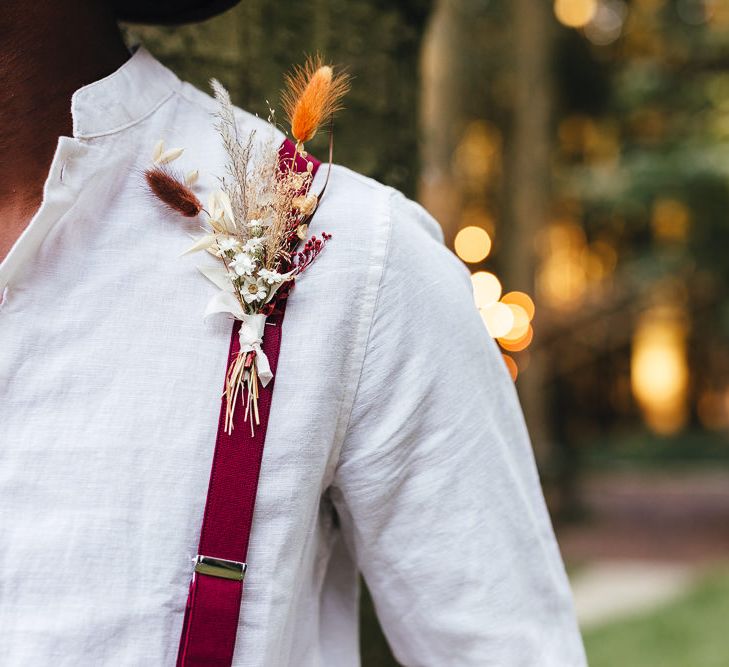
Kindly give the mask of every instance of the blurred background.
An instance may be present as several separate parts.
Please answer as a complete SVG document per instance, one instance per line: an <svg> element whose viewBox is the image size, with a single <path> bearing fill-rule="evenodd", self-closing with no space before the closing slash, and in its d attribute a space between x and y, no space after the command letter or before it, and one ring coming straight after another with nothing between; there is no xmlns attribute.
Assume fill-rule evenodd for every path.
<svg viewBox="0 0 729 667"><path fill-rule="evenodd" d="M572 583L591 666L725 667L729 659L729 260L729 0L310 0L248 0L235 10L208 22L174 29L128 26L129 41L140 41L178 74L205 89L211 75L223 80L238 105L266 117L268 100L275 106L284 72L306 52L321 51L356 77L346 110L337 118L336 160L404 191L424 204L442 224L446 241L471 269L475 300L491 336L497 339L521 397L560 544ZM363 605L362 650L365 667L395 666L366 596Z"/></svg>

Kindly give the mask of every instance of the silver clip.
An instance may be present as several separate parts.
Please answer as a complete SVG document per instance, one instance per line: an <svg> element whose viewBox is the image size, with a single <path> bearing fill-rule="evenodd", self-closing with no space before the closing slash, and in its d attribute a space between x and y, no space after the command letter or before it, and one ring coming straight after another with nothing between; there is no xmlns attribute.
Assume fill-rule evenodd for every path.
<svg viewBox="0 0 729 667"><path fill-rule="evenodd" d="M243 581L247 568L246 563L218 558L201 555L196 555L194 571L198 573L221 578L239 581Z"/></svg>

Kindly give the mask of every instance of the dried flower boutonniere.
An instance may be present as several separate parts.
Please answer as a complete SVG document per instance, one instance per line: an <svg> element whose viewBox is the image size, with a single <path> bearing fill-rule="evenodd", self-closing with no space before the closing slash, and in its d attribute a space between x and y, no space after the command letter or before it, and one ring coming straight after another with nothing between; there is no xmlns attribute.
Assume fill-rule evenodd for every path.
<svg viewBox="0 0 729 667"><path fill-rule="evenodd" d="M209 302L204 316L227 312L241 322L239 333L240 351L227 371L224 394L226 401L225 429L229 434L233 428L233 416L239 396L245 406L244 421L250 418L251 430L258 422L259 381L263 387L273 378L269 363L261 347L266 319L288 295L296 279L321 252L331 235L311 236L299 250L298 245L306 239L309 224L327 184L318 195L310 192L312 172L310 161L306 172L294 169L296 158L307 157L304 146L340 107L341 100L349 87L348 78L317 58L310 59L287 76L282 98L284 109L297 145L293 156L281 163L277 146L272 142L254 142L255 130L240 136L229 94L218 81L211 82L218 106L216 127L227 154L226 176L220 179L221 187L210 195L208 205L204 206L192 189L199 176L195 170L183 177L168 166L184 152L179 148L165 150L163 142L158 142L153 153L154 165L145 172L146 181L152 193L169 207L187 218L205 214L204 233L187 252L206 250L220 259L220 266L200 268L201 272L220 289ZM330 130L329 165L331 169L333 140ZM268 121L275 120L272 110Z"/></svg>

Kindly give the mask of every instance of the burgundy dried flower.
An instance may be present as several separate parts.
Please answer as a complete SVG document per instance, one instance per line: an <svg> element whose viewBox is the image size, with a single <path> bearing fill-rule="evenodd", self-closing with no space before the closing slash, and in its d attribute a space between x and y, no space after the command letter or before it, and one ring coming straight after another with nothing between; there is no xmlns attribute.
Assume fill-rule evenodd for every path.
<svg viewBox="0 0 729 667"><path fill-rule="evenodd" d="M321 240L314 236L310 237L304 245L301 251L295 252L292 256L291 264L295 269L297 274L302 273L316 258L322 252L327 242L331 239L331 235L323 231Z"/></svg>

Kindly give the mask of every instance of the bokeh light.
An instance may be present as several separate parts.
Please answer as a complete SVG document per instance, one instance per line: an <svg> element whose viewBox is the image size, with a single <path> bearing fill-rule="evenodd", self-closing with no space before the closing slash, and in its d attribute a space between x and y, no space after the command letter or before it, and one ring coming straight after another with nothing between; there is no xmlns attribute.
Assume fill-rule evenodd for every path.
<svg viewBox="0 0 729 667"><path fill-rule="evenodd" d="M502 353L502 357L511 377L513 381L516 381L518 374L518 367L514 359L508 355Z"/></svg>
<svg viewBox="0 0 729 667"><path fill-rule="evenodd" d="M530 319L526 310L521 306L517 304L508 303L507 306L512 312L514 319L512 326L508 333L501 337L506 340L518 340L525 335L530 325Z"/></svg>
<svg viewBox="0 0 729 667"><path fill-rule="evenodd" d="M554 5L554 12L556 17L563 25L573 28L581 28L588 24L596 15L598 8L598 4L597 0L555 0Z"/></svg>
<svg viewBox="0 0 729 667"><path fill-rule="evenodd" d="M679 242L685 240L688 234L691 215L689 210L683 202L677 200L666 198L661 198L656 201L653 206L651 221L651 225L655 236L658 240L665 241L674 241Z"/></svg>
<svg viewBox="0 0 729 667"><path fill-rule="evenodd" d="M598 6L594 16L591 20L585 27L585 36L594 44L601 46L605 46L614 42L619 38L622 32L624 22L628 13L628 9L626 3L621 0L601 0Z"/></svg>
<svg viewBox="0 0 729 667"><path fill-rule="evenodd" d="M471 279L473 287L476 306L480 309L485 308L498 301L502 290L501 284L498 278L492 273L484 271L479 271L471 275Z"/></svg>
<svg viewBox="0 0 729 667"><path fill-rule="evenodd" d="M482 228L475 226L468 226L461 229L456 236L454 243L455 250L458 256L464 261L470 263L476 263L485 259L488 255L491 249L491 240L487 232Z"/></svg>
<svg viewBox="0 0 729 667"><path fill-rule="evenodd" d="M505 294L501 300L503 303L510 304L514 304L520 306L527 314L529 321L533 319L535 312L535 306L533 301L530 296L523 292L519 291L512 291Z"/></svg>
<svg viewBox="0 0 729 667"><path fill-rule="evenodd" d="M585 250L587 246L584 231L577 223L571 220L565 220L550 225L545 232L540 243L544 254L544 259L537 272L537 285L540 295L549 305L561 310L572 310L581 304L587 290L588 277L585 264Z"/></svg>
<svg viewBox="0 0 729 667"><path fill-rule="evenodd" d="M490 335L494 338L499 338L507 335L514 325L514 314L509 306L500 302L497 302L480 310L481 316L487 328Z"/></svg>
<svg viewBox="0 0 729 667"><path fill-rule="evenodd" d="M484 120L476 120L468 124L455 150L453 158L453 168L466 190L480 190L485 182L494 177L499 171L501 167L501 146L502 140L500 130L494 125Z"/></svg>
<svg viewBox="0 0 729 667"><path fill-rule="evenodd" d="M634 336L631 363L631 384L633 393L643 412L646 423L655 431L662 434L670 434L676 432L684 425L687 418L687 395L689 376L686 355L686 337L685 326L676 312L663 308L655 308L643 313Z"/></svg>
<svg viewBox="0 0 729 667"><path fill-rule="evenodd" d="M524 350L531 344L533 337L533 329L531 325L529 325L525 334L521 338L514 340L503 338L498 339L499 343L504 350L511 352L519 352Z"/></svg>

